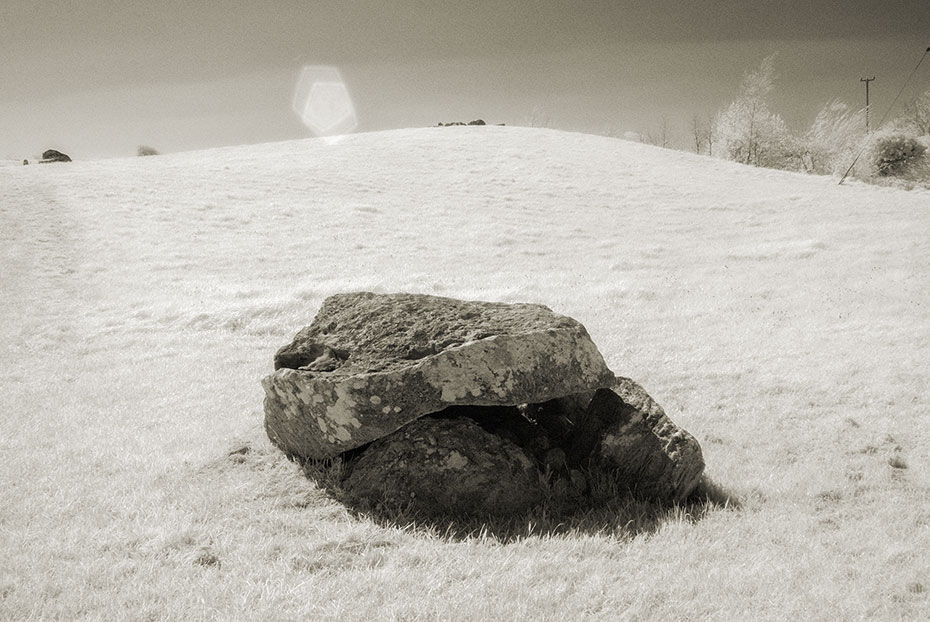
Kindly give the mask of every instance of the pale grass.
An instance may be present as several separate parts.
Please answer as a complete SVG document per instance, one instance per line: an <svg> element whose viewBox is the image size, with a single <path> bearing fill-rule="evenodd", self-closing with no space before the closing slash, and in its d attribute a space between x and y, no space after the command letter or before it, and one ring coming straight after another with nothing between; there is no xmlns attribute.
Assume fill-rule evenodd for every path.
<svg viewBox="0 0 930 622"><path fill-rule="evenodd" d="M445 128L350 137L335 147L311 141L150 158L3 169L0 185L0 339L0 619L17 620L504 620L922 620L930 606L930 414L925 361L930 360L930 195L752 169L607 139L540 130L493 128L482 134ZM712 499L666 509L621 497L572 512L554 502L515 519L423 521L411 516L362 514L341 503L333 471L290 463L263 437L260 377L269 371L274 351L310 320L326 294L357 289L413 291L480 299L541 302L584 322L614 371L637 379L704 447Z"/></svg>

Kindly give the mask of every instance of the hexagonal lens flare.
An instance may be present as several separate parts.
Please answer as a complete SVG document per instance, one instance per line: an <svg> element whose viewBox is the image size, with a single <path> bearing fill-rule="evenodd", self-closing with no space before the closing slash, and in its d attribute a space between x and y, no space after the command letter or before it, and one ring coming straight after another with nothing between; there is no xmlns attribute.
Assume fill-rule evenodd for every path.
<svg viewBox="0 0 930 622"><path fill-rule="evenodd" d="M352 100L337 68L326 66L305 66L302 71L295 90L293 106L294 111L305 125L318 136L330 136L348 133L354 130L358 124Z"/></svg>

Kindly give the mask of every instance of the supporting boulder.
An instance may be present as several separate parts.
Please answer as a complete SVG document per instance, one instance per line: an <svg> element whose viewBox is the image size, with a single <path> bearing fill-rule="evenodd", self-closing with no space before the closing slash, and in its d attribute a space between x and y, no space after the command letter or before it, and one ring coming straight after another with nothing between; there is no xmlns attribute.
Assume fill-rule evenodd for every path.
<svg viewBox="0 0 930 622"><path fill-rule="evenodd" d="M704 469L702 450L696 439L669 419L662 407L653 400L640 385L627 378L618 377L609 388L560 398L537 406L534 418L540 422L562 419L572 421L565 434L568 461L571 466L593 468L608 472L621 487L628 489L636 496L669 502L680 502L686 499L698 484Z"/></svg>
<svg viewBox="0 0 930 622"><path fill-rule="evenodd" d="M598 390L587 411L605 422L598 452L595 458L621 478L624 484L639 496L676 502L684 502L699 482L705 466L700 445L692 435L672 422L659 404L652 399L641 386L629 379L618 377L618 382L608 390Z"/></svg>
<svg viewBox="0 0 930 622"><path fill-rule="evenodd" d="M541 474L533 460L517 445L501 437L483 430L474 420L467 417L436 418L427 416L413 422L368 446L353 467L343 486L348 497L360 505L404 510L413 509L424 516L445 514L481 516L511 514L525 511L541 501L544 495Z"/></svg>

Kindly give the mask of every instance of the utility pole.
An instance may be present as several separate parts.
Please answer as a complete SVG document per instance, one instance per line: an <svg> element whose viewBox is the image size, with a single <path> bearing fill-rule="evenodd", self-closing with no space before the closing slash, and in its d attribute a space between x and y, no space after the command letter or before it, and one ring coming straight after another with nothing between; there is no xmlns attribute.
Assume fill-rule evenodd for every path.
<svg viewBox="0 0 930 622"><path fill-rule="evenodd" d="M870 131L869 114L870 110L869 95L869 83L875 80L874 76L870 78L860 78L860 82L865 82L866 92L866 125L867 133L871 132Z"/></svg>

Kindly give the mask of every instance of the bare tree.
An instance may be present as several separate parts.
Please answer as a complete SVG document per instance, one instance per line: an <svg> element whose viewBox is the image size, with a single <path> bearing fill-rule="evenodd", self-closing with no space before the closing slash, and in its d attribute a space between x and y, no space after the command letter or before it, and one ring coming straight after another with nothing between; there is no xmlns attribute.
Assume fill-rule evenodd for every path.
<svg viewBox="0 0 930 622"><path fill-rule="evenodd" d="M906 107L902 116L896 120L895 125L903 129L914 133L919 136L925 136L930 135L930 89L916 98L911 104Z"/></svg>
<svg viewBox="0 0 930 622"><path fill-rule="evenodd" d="M700 154L706 153L708 155L712 155L713 138L712 127L713 123L711 119L694 114L691 120L691 127L694 143L695 153Z"/></svg>
<svg viewBox="0 0 930 622"><path fill-rule="evenodd" d="M646 132L646 134L642 136L642 142L656 146L668 148L670 136L668 117L663 115L659 129L654 131L652 130Z"/></svg>

